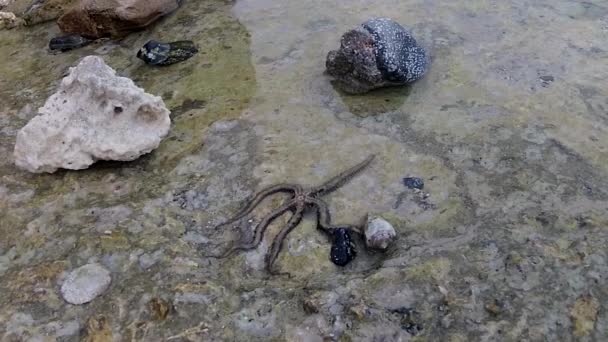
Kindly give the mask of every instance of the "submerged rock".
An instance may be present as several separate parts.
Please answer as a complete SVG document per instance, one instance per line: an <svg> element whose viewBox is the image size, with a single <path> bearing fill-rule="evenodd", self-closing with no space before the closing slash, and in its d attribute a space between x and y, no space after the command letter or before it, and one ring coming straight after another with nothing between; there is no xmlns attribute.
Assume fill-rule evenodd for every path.
<svg viewBox="0 0 608 342"><path fill-rule="evenodd" d="M424 180L418 177L407 177L403 179L403 181L404 185L410 189L415 189L422 190L424 187Z"/></svg>
<svg viewBox="0 0 608 342"><path fill-rule="evenodd" d="M66 51L82 47L89 44L93 41L76 34L70 34L60 37L52 38L49 44L49 50L55 50Z"/></svg>
<svg viewBox="0 0 608 342"><path fill-rule="evenodd" d="M128 1L110 0L82 0L79 4L68 11L58 19L58 24L61 30L67 33L74 33L90 38L115 37L122 37L133 31L141 30L163 16L174 11L179 7L181 0L132 0Z"/></svg>
<svg viewBox="0 0 608 342"><path fill-rule="evenodd" d="M333 263L339 266L345 266L356 257L356 250L352 238L348 229L338 228L332 231L333 237L332 235L333 240L330 253L330 258Z"/></svg>
<svg viewBox="0 0 608 342"><path fill-rule="evenodd" d="M164 43L153 40L149 40L137 53L137 57L141 59L148 64L164 66L180 62L189 59L198 52L198 50L192 41L180 41L169 43Z"/></svg>
<svg viewBox="0 0 608 342"><path fill-rule="evenodd" d="M98 160L107 160L130 161L152 151L168 133L170 125L169 111L160 97L151 95L135 85L132 80L117 75L100 57L88 56L83 59L62 81L57 92L51 96L39 110L39 115L31 119L26 126L21 129L17 135L14 153L16 166L31 172L53 172L60 168L76 170L86 168Z"/></svg>
<svg viewBox="0 0 608 342"><path fill-rule="evenodd" d="M96 297L103 293L109 286L111 282L110 272L99 264L87 264L72 271L67 277L61 287L61 293L64 299L68 302L75 305L87 303L91 301Z"/></svg>
<svg viewBox="0 0 608 342"><path fill-rule="evenodd" d="M387 221L380 217L368 217L367 224L364 231L366 242L366 246L369 248L381 250L386 250L392 242L396 237L396 232L393 226Z"/></svg>
<svg viewBox="0 0 608 342"><path fill-rule="evenodd" d="M411 34L397 22L387 18L375 18L367 21L360 26L346 33L342 36L340 49L329 52L327 57L326 66L328 74L334 77L338 85L346 92L355 94L364 93L376 88L408 84L420 79L425 73L428 67L428 59L426 51L419 45Z"/></svg>

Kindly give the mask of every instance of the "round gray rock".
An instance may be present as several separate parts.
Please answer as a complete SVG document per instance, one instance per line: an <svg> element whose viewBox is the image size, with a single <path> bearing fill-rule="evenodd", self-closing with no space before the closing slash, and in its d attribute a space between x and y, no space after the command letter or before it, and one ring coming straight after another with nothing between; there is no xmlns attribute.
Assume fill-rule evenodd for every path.
<svg viewBox="0 0 608 342"><path fill-rule="evenodd" d="M364 232L366 240L366 244L368 248L376 249L381 250L386 250L394 239L396 238L396 232L393 226L387 221L380 217L368 217L368 221Z"/></svg>
<svg viewBox="0 0 608 342"><path fill-rule="evenodd" d="M61 292L64 299L71 304L81 304L88 303L101 294L108 288L111 282L110 272L102 266L94 263L82 266L72 271L67 277L61 287Z"/></svg>

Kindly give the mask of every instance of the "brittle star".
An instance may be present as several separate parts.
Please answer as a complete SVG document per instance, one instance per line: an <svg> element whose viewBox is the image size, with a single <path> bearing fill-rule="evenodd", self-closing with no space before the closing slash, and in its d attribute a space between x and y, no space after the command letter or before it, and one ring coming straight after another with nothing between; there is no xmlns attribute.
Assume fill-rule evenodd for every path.
<svg viewBox="0 0 608 342"><path fill-rule="evenodd" d="M287 236L301 221L305 212L315 207L317 215L317 227L331 237L334 241L331 256L333 262L342 266L349 262L354 256L354 249L351 243L349 232L362 233L359 227L352 225L342 225L338 226L332 225L328 205L319 198L336 190L358 174L370 164L375 156L371 155L363 161L349 169L342 172L321 185L313 188L306 188L297 184L282 183L270 186L262 190L251 199L240 212L228 220L220 224L216 228L235 222L247 216L267 197L279 193L289 193L293 195L285 203L265 216L256 226L253 240L248 243L233 247L218 257L225 258L238 251L244 251L254 249L258 247L268 226L276 219L289 211L293 213L286 224L276 236L265 259L267 271L271 274L276 274L272 267L280 252L284 241Z"/></svg>

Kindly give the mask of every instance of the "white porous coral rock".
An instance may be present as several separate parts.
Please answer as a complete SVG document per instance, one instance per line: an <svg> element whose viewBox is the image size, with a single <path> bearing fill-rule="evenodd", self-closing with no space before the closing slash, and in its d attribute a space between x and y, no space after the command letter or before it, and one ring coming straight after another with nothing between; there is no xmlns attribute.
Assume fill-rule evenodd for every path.
<svg viewBox="0 0 608 342"><path fill-rule="evenodd" d="M34 173L53 172L60 168L77 170L87 168L97 160L107 160L130 161L157 148L162 140L168 133L170 125L169 111L160 97L149 94L134 84L132 80L120 76L100 58L96 56L87 56L62 80L57 92L49 98L39 112L17 135L14 153L16 166Z"/></svg>

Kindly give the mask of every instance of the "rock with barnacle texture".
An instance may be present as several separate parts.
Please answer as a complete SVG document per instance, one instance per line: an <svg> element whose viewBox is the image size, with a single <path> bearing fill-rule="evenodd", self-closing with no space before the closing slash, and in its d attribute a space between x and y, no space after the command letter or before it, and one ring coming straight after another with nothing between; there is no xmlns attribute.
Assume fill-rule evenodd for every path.
<svg viewBox="0 0 608 342"><path fill-rule="evenodd" d="M368 248L380 250L385 250L389 247L392 242L396 237L396 232L392 225L381 217L375 217L369 216L367 223L364 233L365 235L366 245Z"/></svg>
<svg viewBox="0 0 608 342"><path fill-rule="evenodd" d="M360 26L346 33L342 36L340 49L329 52L326 62L327 73L334 77L335 81L340 88L346 92L354 94L364 93L376 88L408 84L420 79L425 73L429 65L427 53L416 41L409 31L393 20L386 18L374 18L365 22Z"/></svg>
<svg viewBox="0 0 608 342"><path fill-rule="evenodd" d="M97 160L106 160L129 161L152 151L168 133L170 125L169 112L160 97L151 95L135 85L132 80L117 75L99 56L87 56L75 67L70 69L69 75L63 79L57 92L51 96L39 110L39 114L33 118L18 132L14 153L16 166L34 173L53 172L60 168L77 170L87 168Z"/></svg>

